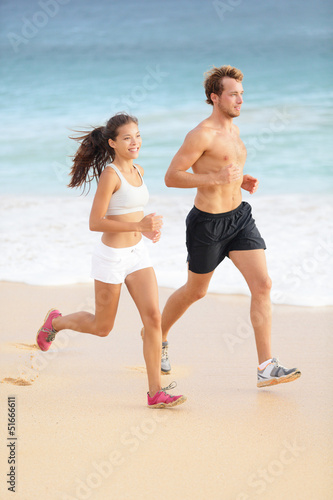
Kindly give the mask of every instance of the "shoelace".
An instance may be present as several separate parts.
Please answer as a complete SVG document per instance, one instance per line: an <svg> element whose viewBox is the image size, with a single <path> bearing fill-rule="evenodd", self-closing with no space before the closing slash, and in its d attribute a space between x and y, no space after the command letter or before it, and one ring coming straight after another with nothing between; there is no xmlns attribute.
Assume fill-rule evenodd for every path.
<svg viewBox="0 0 333 500"><path fill-rule="evenodd" d="M46 339L47 342L51 342L54 341L55 337L57 332L56 331L52 329L48 329L44 328L43 331L43 332L48 333L48 335Z"/></svg>
<svg viewBox="0 0 333 500"><path fill-rule="evenodd" d="M173 389L177 386L177 383L174 381L170 383L169 386L162 388L161 387L161 391L165 392L165 391Z"/></svg>
<svg viewBox="0 0 333 500"><path fill-rule="evenodd" d="M282 367L280 368L286 369L284 366L280 364L279 360L276 358L272 358L272 361L275 362L277 367Z"/></svg>
<svg viewBox="0 0 333 500"><path fill-rule="evenodd" d="M164 392L164 394L168 395L166 396L175 397L173 396L172 396L165 391L175 388L177 385L178 384L174 381L170 383L167 387L161 388L162 389L158 392ZM149 391L148 394L149 396Z"/></svg>
<svg viewBox="0 0 333 500"><path fill-rule="evenodd" d="M162 357L161 355L162 360L168 360L168 345L164 346L162 346Z"/></svg>

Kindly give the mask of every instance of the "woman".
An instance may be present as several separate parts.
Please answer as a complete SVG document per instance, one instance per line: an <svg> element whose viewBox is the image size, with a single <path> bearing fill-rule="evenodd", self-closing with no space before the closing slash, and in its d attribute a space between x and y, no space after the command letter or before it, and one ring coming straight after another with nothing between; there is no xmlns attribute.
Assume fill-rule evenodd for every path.
<svg viewBox="0 0 333 500"><path fill-rule="evenodd" d="M143 348L147 371L149 391L147 395L149 407L169 407L181 404L186 400L185 396L172 396L161 389L161 320L159 308L157 282L142 235L155 242L159 241L162 224L162 217L153 213L144 217L143 210L148 201L148 191L143 179L143 168L132 163L138 157L142 141L139 132L137 119L126 114L116 114L107 122L106 126L97 128L76 139L81 143L74 158L69 187L90 186L91 179L99 180L90 215L89 230L101 232L102 237L93 254L91 276L95 281L95 314L79 312L64 316L57 310L53 309L47 314L43 325L37 333L37 343L41 350L48 351L57 332L66 328L103 337L107 336L113 327L118 306L122 283L125 283L137 307L143 322L145 332Z"/></svg>

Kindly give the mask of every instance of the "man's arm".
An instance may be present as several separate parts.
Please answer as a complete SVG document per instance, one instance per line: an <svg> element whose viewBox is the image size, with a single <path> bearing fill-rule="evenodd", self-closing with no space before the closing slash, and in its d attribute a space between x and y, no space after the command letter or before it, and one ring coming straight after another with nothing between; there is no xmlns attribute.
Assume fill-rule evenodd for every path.
<svg viewBox="0 0 333 500"><path fill-rule="evenodd" d="M259 183L259 181L255 178L247 174L243 176L243 181L241 185L241 188L247 191L251 194L252 194L257 190Z"/></svg>
<svg viewBox="0 0 333 500"><path fill-rule="evenodd" d="M210 186L230 183L236 180L240 177L240 169L231 164L217 172L213 172L205 174L196 174L187 171L204 153L208 148L212 139L209 131L202 128L196 128L188 133L181 147L174 157L165 175L165 183L168 187L187 188L197 188Z"/></svg>

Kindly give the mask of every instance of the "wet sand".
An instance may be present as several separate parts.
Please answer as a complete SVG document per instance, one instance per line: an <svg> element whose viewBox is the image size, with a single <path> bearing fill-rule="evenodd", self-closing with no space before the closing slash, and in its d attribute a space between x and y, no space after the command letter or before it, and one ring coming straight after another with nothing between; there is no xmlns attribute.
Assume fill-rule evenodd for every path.
<svg viewBox="0 0 333 500"><path fill-rule="evenodd" d="M256 350L249 318L249 298L241 296L209 295L194 305L174 327L169 338L172 373L162 378L165 386L175 379L178 385L176 392L187 394L188 402L170 410L153 410L146 407L147 384L142 349L140 318L126 288L123 289L114 329L106 339L65 331L58 335L51 350L46 354L36 348L35 336L48 309L55 306L65 314L80 310L94 311L93 286L89 284L53 287L43 287L0 282L1 299L0 384L1 399L0 426L3 438L0 450L0 499L14 498L18 500L54 499L131 500L179 499L242 500L268 498L278 500L285 497L305 500L332 499L332 419L333 396L331 385L333 372L332 353L333 308L273 306L273 353L286 367L298 366L302 372L301 378L291 383L263 389L256 388ZM15 463L15 496L8 490L7 475L10 471L7 423L7 397L15 397L16 420ZM160 288L161 309L173 290Z"/></svg>

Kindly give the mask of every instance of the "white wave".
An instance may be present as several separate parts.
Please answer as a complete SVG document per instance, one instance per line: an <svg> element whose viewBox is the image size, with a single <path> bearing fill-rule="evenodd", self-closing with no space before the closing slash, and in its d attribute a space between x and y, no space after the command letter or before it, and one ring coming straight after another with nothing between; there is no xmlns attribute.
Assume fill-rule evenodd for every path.
<svg viewBox="0 0 333 500"><path fill-rule="evenodd" d="M42 285L58 285L93 281L89 278L91 252L100 235L89 231L88 221L92 197L36 197L26 198L3 196L0 202L1 229L0 264L0 280ZM257 195L245 197L252 204L254 217L267 246L266 255L270 275L273 281L272 299L273 303L313 306L333 305L332 257L333 251L333 207L329 198L300 195L264 196ZM168 195L152 195L146 213L156 212L165 216L161 241L156 244L148 243L160 287L177 288L185 283L187 275L185 237L185 218L193 204L194 190L180 193L171 189ZM249 294L248 288L242 276L229 260L225 259L215 272L208 290L213 293L232 294Z"/></svg>

